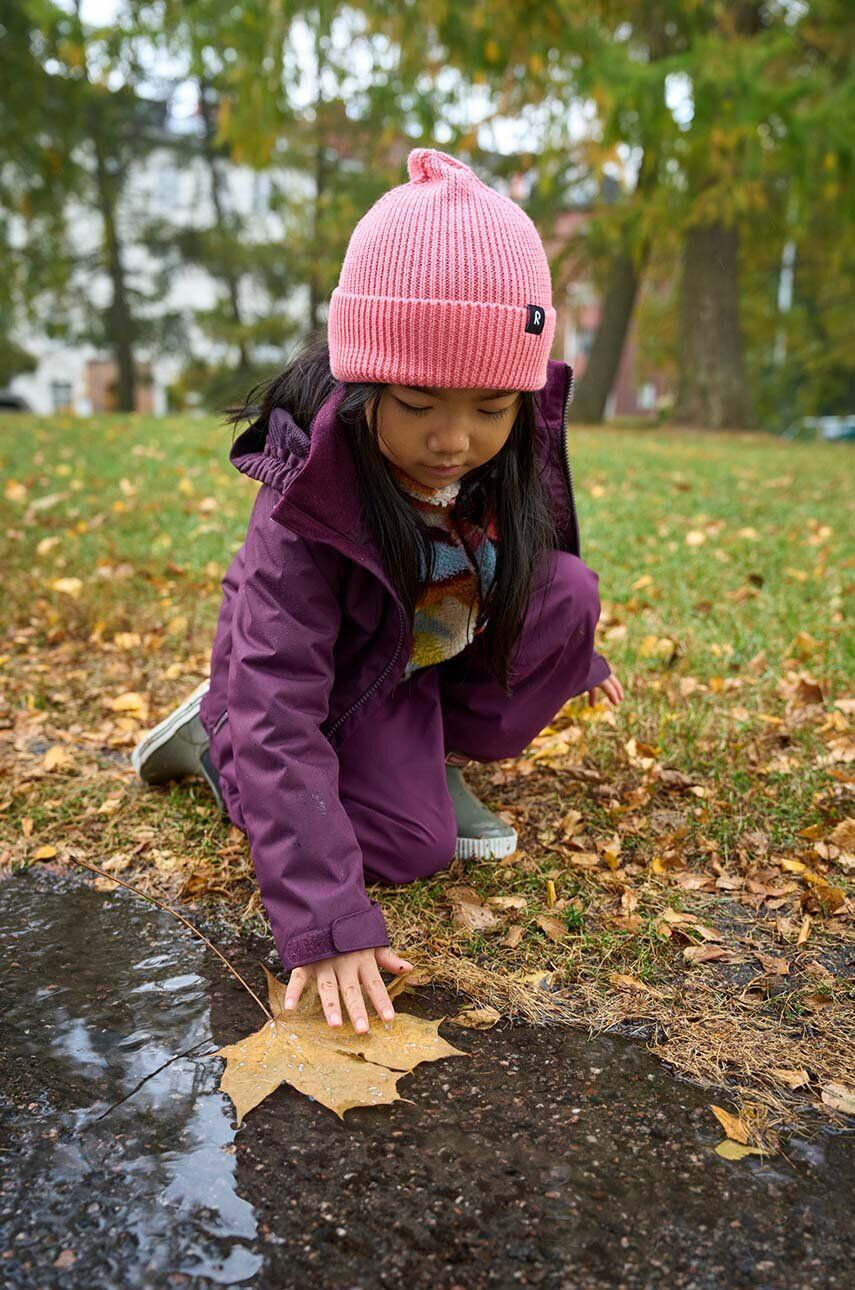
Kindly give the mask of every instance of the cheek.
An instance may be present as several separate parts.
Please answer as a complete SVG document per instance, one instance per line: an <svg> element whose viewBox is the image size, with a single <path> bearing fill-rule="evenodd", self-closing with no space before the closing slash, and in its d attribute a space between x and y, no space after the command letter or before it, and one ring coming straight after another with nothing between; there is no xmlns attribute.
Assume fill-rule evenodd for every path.
<svg viewBox="0 0 855 1290"><path fill-rule="evenodd" d="M513 418L506 423L497 423L496 427L487 433L482 440L487 453L490 457L494 456L502 449L509 438L513 427Z"/></svg>
<svg viewBox="0 0 855 1290"><path fill-rule="evenodd" d="M409 426L403 426L398 418L387 413L383 418L380 424L379 446L384 455L388 458L398 461L406 460L412 456L417 442L416 435Z"/></svg>

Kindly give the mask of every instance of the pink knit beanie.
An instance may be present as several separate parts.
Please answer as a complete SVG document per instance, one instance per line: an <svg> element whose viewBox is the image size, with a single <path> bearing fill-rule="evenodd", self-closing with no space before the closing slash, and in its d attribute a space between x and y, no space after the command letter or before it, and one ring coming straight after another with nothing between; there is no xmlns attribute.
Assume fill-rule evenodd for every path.
<svg viewBox="0 0 855 1290"><path fill-rule="evenodd" d="M337 380L534 391L544 386L556 319L547 257L533 221L515 202L489 187L466 165L443 151L416 147L406 158L410 181L388 190L366 212L351 233L338 283L330 298L327 324L331 373Z"/></svg>

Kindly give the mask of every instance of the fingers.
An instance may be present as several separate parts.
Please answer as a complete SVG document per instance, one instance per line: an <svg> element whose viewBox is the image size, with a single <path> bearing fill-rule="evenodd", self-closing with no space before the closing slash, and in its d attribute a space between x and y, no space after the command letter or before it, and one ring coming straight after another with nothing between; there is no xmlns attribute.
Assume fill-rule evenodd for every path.
<svg viewBox="0 0 855 1290"><path fill-rule="evenodd" d="M603 687L612 703L615 704L621 702L624 696L622 686L619 680L616 676L612 675L604 680Z"/></svg>
<svg viewBox="0 0 855 1290"><path fill-rule="evenodd" d="M333 967L323 962L319 962L316 967L317 988L327 1022L332 1026L340 1026L342 1022L338 982Z"/></svg>
<svg viewBox="0 0 855 1290"><path fill-rule="evenodd" d="M348 1014L355 1030L360 1033L367 1031L369 1027L368 1019L358 976L354 968L346 972L342 971L339 977L339 984Z"/></svg>
<svg viewBox="0 0 855 1290"><path fill-rule="evenodd" d="M385 1021L392 1021L395 1015L393 1006L376 964L369 961L360 966L362 981L378 1015Z"/></svg>
<svg viewBox="0 0 855 1290"><path fill-rule="evenodd" d="M286 989L285 1004L285 1008L289 1010L293 1009L296 1005L301 995L309 975L305 968L301 967L292 969Z"/></svg>
<svg viewBox="0 0 855 1290"><path fill-rule="evenodd" d="M399 973L413 969L413 964L399 956L388 946L376 947L374 952L377 965L387 971Z"/></svg>
<svg viewBox="0 0 855 1290"><path fill-rule="evenodd" d="M618 678L612 674L604 679L600 684L587 693L590 706L595 706L597 699L597 690L601 690L611 704L617 705L623 700L624 694L623 688Z"/></svg>

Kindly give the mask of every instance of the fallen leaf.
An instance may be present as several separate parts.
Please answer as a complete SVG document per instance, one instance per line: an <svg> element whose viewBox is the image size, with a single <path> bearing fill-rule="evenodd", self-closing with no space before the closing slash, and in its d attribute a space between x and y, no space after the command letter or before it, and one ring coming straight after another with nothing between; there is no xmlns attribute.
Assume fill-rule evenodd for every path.
<svg viewBox="0 0 855 1290"><path fill-rule="evenodd" d="M498 895L488 897L485 903L487 906L501 910L507 910L516 911L525 909L527 906L527 901L525 897L519 896L505 896Z"/></svg>
<svg viewBox="0 0 855 1290"><path fill-rule="evenodd" d="M33 854L33 860L40 860L51 859L57 855L57 848L52 845L42 845Z"/></svg>
<svg viewBox="0 0 855 1290"><path fill-rule="evenodd" d="M725 1139L714 1148L715 1152L723 1158L734 1161L740 1160L750 1155L764 1155L762 1148L741 1144L730 1139Z"/></svg>
<svg viewBox="0 0 855 1290"><path fill-rule="evenodd" d="M387 987L387 993L390 999L394 999L399 994L410 991L417 987L429 984L433 981L432 975L423 969L413 968L394 979Z"/></svg>
<svg viewBox="0 0 855 1290"><path fill-rule="evenodd" d="M454 1017L448 1019L453 1023L463 1027L474 1029L490 1029L501 1019L501 1015L495 1008L487 1007L464 1009Z"/></svg>
<svg viewBox="0 0 855 1290"><path fill-rule="evenodd" d="M519 925L513 925L499 943L503 948L514 949L518 947L523 937L524 931L523 927Z"/></svg>
<svg viewBox="0 0 855 1290"><path fill-rule="evenodd" d="M845 853L855 854L855 817L848 817L837 824L829 836L828 841Z"/></svg>
<svg viewBox="0 0 855 1290"><path fill-rule="evenodd" d="M108 701L108 705L113 711L124 712L143 713L147 708L147 701L143 696L136 692L125 692Z"/></svg>
<svg viewBox="0 0 855 1290"><path fill-rule="evenodd" d="M855 1116L855 1089L839 1083L830 1083L823 1086L821 1093L822 1102L831 1109Z"/></svg>
<svg viewBox="0 0 855 1290"><path fill-rule="evenodd" d="M328 1026L314 979L307 983L296 1010L286 1012L284 1005L286 986L263 966L267 979L271 1018L262 1028L243 1039L215 1051L227 1061L219 1086L233 1101L238 1127L248 1112L285 1082L328 1108L342 1119L346 1110L358 1106L387 1104L399 1099L397 1081L421 1063L467 1053L453 1047L437 1033L440 1020L426 1020L398 1011L392 1023L373 1018L368 1032L358 1035L347 1018L341 1027Z"/></svg>
<svg viewBox="0 0 855 1290"><path fill-rule="evenodd" d="M549 938L555 942L559 942L566 936L568 929L566 924L559 919L549 915L541 915L536 920L537 925Z"/></svg>
<svg viewBox="0 0 855 1290"><path fill-rule="evenodd" d="M635 992L650 994L656 997L662 997L662 992L648 985L639 979L629 974L611 973L609 979L612 984L621 989L626 989Z"/></svg>
<svg viewBox="0 0 855 1290"><path fill-rule="evenodd" d="M448 893L452 906L452 921L455 925L468 931L480 931L497 926L499 921L496 915L484 905L473 888L461 886L449 888Z"/></svg>
<svg viewBox="0 0 855 1290"><path fill-rule="evenodd" d="M809 633L805 631L799 631L787 649L787 653L793 655L801 661L807 661L820 647L820 643Z"/></svg>
<svg viewBox="0 0 855 1290"><path fill-rule="evenodd" d="M60 744L55 744L50 747L45 754L42 763L45 770L50 771L61 769L68 769L74 766L74 759L66 747Z"/></svg>
<svg viewBox="0 0 855 1290"><path fill-rule="evenodd" d="M638 740L633 736L623 745L629 760L644 769L650 769L656 762L657 750L651 746Z"/></svg>
<svg viewBox="0 0 855 1290"><path fill-rule="evenodd" d="M792 1089L802 1087L810 1083L810 1075L805 1069L771 1068L769 1073L777 1080Z"/></svg>
<svg viewBox="0 0 855 1290"><path fill-rule="evenodd" d="M827 995L817 992L801 996L801 1003L811 1011L816 1012L821 1012L833 1005L833 1000Z"/></svg>
<svg viewBox="0 0 855 1290"><path fill-rule="evenodd" d="M52 589L75 598L79 598L84 585L79 577L62 577L54 580L50 585Z"/></svg>
<svg viewBox="0 0 855 1290"><path fill-rule="evenodd" d="M701 963L729 959L731 953L721 945L702 944L687 946L683 951L683 956L688 962Z"/></svg>
<svg viewBox="0 0 855 1290"><path fill-rule="evenodd" d="M551 971L542 969L534 972L515 974L515 979L539 989L550 991L555 988L554 980L554 976Z"/></svg>
<svg viewBox="0 0 855 1290"><path fill-rule="evenodd" d="M666 663L672 662L678 651L678 643L670 637L658 637L651 635L643 638L639 647L639 656L646 659L656 658Z"/></svg>
<svg viewBox="0 0 855 1290"><path fill-rule="evenodd" d="M579 830L582 820L582 813L576 810L571 809L565 813L559 823L559 827L564 838L568 839Z"/></svg>
<svg viewBox="0 0 855 1290"><path fill-rule="evenodd" d="M728 1138L743 1145L748 1145L750 1141L750 1133L746 1125L741 1119L724 1109L714 1104L710 1104L710 1108L724 1130Z"/></svg>

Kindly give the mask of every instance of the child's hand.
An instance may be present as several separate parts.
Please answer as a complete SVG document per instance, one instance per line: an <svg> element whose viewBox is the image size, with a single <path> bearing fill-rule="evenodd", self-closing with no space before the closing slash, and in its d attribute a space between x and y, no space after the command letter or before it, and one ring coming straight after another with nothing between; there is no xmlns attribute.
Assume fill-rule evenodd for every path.
<svg viewBox="0 0 855 1290"><path fill-rule="evenodd" d="M394 1019L394 1009L380 974L380 968L400 974L412 968L412 964L398 956L390 947L384 946L355 951L333 956L295 968L291 972L286 990L285 1004L286 1010L295 1006L307 981L314 975L326 1018L330 1026L342 1025L341 995L355 1031L366 1032L370 1027L361 989L365 989L379 1016L386 1022Z"/></svg>
<svg viewBox="0 0 855 1290"><path fill-rule="evenodd" d="M597 701L597 690L602 690L609 702L615 705L621 702L624 696L623 688L617 676L611 674L598 686L593 687L588 693L588 701L590 706L594 706Z"/></svg>

